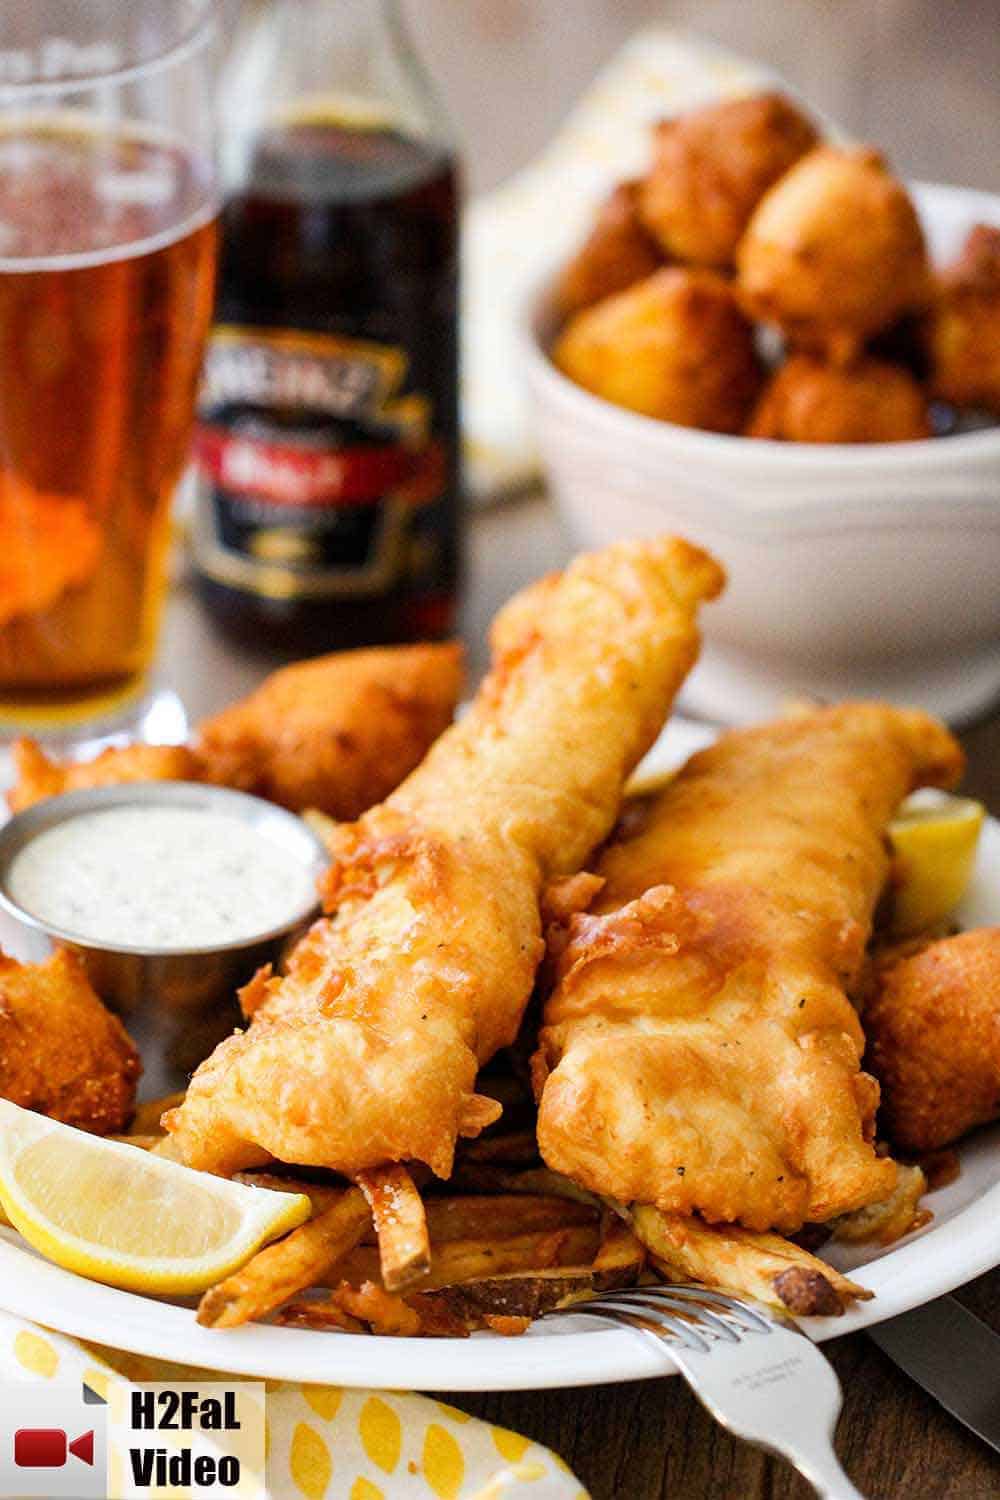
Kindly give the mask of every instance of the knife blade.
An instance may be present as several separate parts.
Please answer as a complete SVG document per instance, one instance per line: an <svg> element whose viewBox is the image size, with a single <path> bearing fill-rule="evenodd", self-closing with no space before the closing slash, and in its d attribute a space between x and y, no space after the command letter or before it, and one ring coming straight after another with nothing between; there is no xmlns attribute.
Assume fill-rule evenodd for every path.
<svg viewBox="0 0 1000 1500"><path fill-rule="evenodd" d="M1000 1452L1000 1336L953 1297L946 1295L866 1331L870 1338L909 1376L946 1410L995 1450Z"/></svg>

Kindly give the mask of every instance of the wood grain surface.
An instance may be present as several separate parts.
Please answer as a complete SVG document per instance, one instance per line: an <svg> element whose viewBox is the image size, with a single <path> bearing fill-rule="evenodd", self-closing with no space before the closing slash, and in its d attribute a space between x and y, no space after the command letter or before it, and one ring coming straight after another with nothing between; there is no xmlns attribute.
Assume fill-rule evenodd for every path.
<svg viewBox="0 0 1000 1500"><path fill-rule="evenodd" d="M472 187L490 186L533 155L602 61L640 24L656 20L685 25L771 63L850 131L878 141L905 173L1000 189L1000 5L994 0L606 0L404 0L416 35L460 127ZM702 1411L679 1378L567 1391L446 1398L465 1409L532 1436L565 1456L595 1500L803 1500L811 1493L785 1466L727 1437ZM1000 1496L1000 1459L949 1418L901 1374L862 1334L826 1345L844 1384L846 1403L838 1444L854 1482L873 1500L978 1500ZM485 626L499 604L527 579L562 563L572 550L544 498L535 495L476 517L470 535L464 626L476 673L483 667ZM249 689L261 677L261 661L236 655L212 634L183 586L168 609L162 673L179 690L194 720ZM1000 815L1000 717L993 717L964 736L970 758L969 789ZM963 1299L1000 1329L1000 1273L965 1288ZM1000 1363L982 1376L1000 1392Z"/></svg>

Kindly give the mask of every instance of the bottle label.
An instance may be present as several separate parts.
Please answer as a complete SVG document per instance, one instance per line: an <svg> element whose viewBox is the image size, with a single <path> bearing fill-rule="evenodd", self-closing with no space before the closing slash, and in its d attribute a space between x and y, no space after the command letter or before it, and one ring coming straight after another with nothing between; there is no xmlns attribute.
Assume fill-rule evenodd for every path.
<svg viewBox="0 0 1000 1500"><path fill-rule="evenodd" d="M421 392L404 391L409 361L402 349L342 336L266 328L222 326L213 331L206 354L195 447L200 489L195 536L196 563L207 576L256 594L278 598L342 598L383 594L406 582L413 566L415 517L441 499L448 478L443 444L431 434L431 403Z"/></svg>

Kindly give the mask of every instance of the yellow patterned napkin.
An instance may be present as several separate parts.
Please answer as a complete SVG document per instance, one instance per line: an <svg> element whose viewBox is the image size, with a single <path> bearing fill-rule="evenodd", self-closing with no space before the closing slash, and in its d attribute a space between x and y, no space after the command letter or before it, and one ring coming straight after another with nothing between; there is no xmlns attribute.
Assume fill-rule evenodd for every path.
<svg viewBox="0 0 1000 1500"><path fill-rule="evenodd" d="M472 1417L447 1404L418 1395L267 1382L266 1491L248 1475L246 1484L228 1492L241 1500L589 1500L579 1483L558 1456L525 1438ZM226 1377L83 1343L0 1311L0 1384L16 1381L86 1383L108 1402L110 1500L125 1500L129 1493L114 1435L130 1382L225 1381ZM188 1491L172 1489L155 1493L183 1500Z"/></svg>
<svg viewBox="0 0 1000 1500"><path fill-rule="evenodd" d="M525 485L538 477L528 409L519 378L518 323L530 292L581 239L596 205L615 183L644 171L649 155L649 126L658 119L712 100L775 87L794 93L773 71L671 27L655 26L636 33L596 77L540 157L495 190L472 201L465 217L463 252L463 415L467 466L473 494L483 500Z"/></svg>

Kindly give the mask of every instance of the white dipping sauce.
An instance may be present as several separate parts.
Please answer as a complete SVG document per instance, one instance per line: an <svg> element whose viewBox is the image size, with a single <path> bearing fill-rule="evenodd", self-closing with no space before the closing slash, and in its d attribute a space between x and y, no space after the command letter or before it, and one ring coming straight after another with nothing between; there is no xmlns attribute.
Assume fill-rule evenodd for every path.
<svg viewBox="0 0 1000 1500"><path fill-rule="evenodd" d="M14 857L8 879L9 893L24 909L43 922L98 944L183 951L247 940L289 924L310 908L315 874L284 846L238 818L203 809L150 805L117 807L80 814L39 834Z"/></svg>

